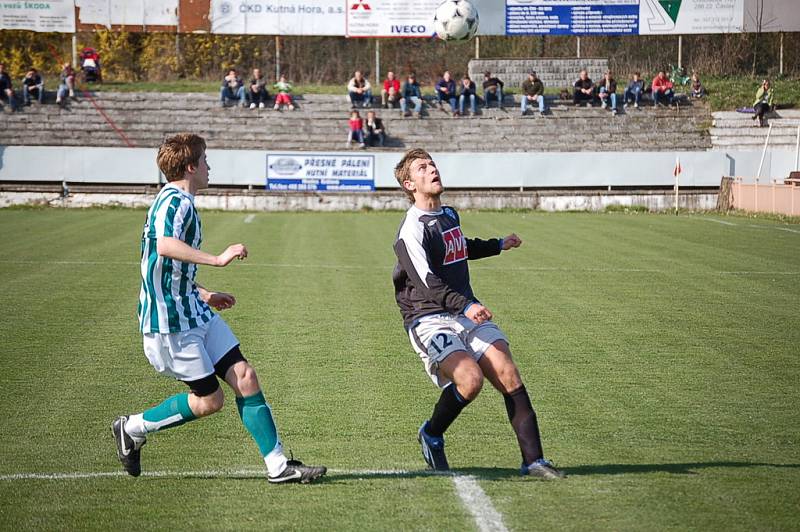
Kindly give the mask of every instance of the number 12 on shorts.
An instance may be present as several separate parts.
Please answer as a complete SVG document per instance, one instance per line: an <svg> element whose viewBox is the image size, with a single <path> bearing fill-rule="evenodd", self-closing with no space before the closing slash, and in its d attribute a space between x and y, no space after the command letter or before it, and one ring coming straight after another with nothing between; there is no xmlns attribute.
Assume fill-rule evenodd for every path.
<svg viewBox="0 0 800 532"><path fill-rule="evenodd" d="M453 341L444 333L439 333L431 338L430 342L430 346L435 349L438 354L442 354L447 348L453 345ZM436 344L438 339L438 345Z"/></svg>

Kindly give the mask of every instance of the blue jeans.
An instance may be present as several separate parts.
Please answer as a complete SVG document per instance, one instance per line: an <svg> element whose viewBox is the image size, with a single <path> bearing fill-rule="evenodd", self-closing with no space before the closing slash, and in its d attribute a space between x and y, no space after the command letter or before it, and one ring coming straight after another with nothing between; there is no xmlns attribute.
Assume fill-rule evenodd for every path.
<svg viewBox="0 0 800 532"><path fill-rule="evenodd" d="M616 93L608 93L605 87L600 87L599 92L601 102L604 101L603 95L607 95L606 98L610 101L612 110L617 110L617 97Z"/></svg>
<svg viewBox="0 0 800 532"><path fill-rule="evenodd" d="M243 107L246 103L246 95L244 85L238 88L235 93L233 89L229 86L221 87L220 96L220 101L222 105L226 104L227 100L238 100Z"/></svg>
<svg viewBox="0 0 800 532"><path fill-rule="evenodd" d="M476 99L476 94L469 94L470 108L472 114L476 114L477 110ZM466 95L462 94L459 98L459 111L462 115L464 112L464 104L466 99Z"/></svg>
<svg viewBox="0 0 800 532"><path fill-rule="evenodd" d="M659 103L663 103L665 100L667 105L671 105L673 101L674 93L671 89L669 89L662 93L658 91L653 91L653 95L654 105L658 105Z"/></svg>
<svg viewBox="0 0 800 532"><path fill-rule="evenodd" d="M364 107L371 106L372 98L372 94L370 89L361 94L354 92L349 92L349 98L352 105L355 106L356 102L361 102Z"/></svg>
<svg viewBox="0 0 800 532"><path fill-rule="evenodd" d="M451 111L455 113L457 109L456 100L455 96L448 95L436 89L436 93L437 103L441 106L444 99L448 99L451 109Z"/></svg>
<svg viewBox="0 0 800 532"><path fill-rule="evenodd" d="M414 112L418 114L420 113L422 105L422 99L416 96L411 96L410 99L414 106ZM408 98L400 98L400 104L401 110L404 115L407 111L408 105Z"/></svg>
<svg viewBox="0 0 800 532"><path fill-rule="evenodd" d="M525 114L527 110L527 106L528 106L530 102L528 96L523 94L521 98L521 113ZM540 113L544 113L545 107L545 103L543 95L539 95L535 97L535 98L538 103L539 111Z"/></svg>
<svg viewBox="0 0 800 532"><path fill-rule="evenodd" d="M633 100L636 105L639 105L641 100L642 91L637 88L633 90L626 88L624 92L624 100L626 104L632 100Z"/></svg>
<svg viewBox="0 0 800 532"><path fill-rule="evenodd" d="M24 105L29 105L31 99L30 97L32 92L36 95L37 99L40 104L43 103L44 93L44 87L30 87L26 85L23 85L23 101Z"/></svg>
<svg viewBox="0 0 800 532"><path fill-rule="evenodd" d="M354 140L358 140L359 144L364 144L364 135L363 130L350 130L348 134L348 145Z"/></svg>
<svg viewBox="0 0 800 532"><path fill-rule="evenodd" d="M502 89L498 85L496 93L489 91L484 91L484 97L485 107L488 108L491 100L497 100L498 104L498 107L503 107L503 93Z"/></svg>

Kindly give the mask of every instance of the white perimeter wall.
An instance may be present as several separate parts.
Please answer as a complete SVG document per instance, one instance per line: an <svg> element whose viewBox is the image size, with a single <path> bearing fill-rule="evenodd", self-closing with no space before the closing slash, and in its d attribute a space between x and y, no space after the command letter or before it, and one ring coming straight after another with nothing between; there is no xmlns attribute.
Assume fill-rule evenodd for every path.
<svg viewBox="0 0 800 532"><path fill-rule="evenodd" d="M756 175L762 151L707 151L703 152L626 152L462 153L433 153L447 186L455 188L582 187L669 186L675 183L672 173L678 154L683 170L680 179L681 186L718 186L722 176L739 176L747 179ZM159 183L159 172L155 163L156 149L0 146L0 181L27 181L31 182L62 181L77 183L145 184ZM249 150L208 150L212 185L231 185L264 187L266 178L266 157L269 151ZM794 165L795 153L787 150L773 150L766 154L761 175L766 180L786 178ZM379 188L397 187L393 175L394 166L403 155L398 152L374 152L376 160L375 185Z"/></svg>

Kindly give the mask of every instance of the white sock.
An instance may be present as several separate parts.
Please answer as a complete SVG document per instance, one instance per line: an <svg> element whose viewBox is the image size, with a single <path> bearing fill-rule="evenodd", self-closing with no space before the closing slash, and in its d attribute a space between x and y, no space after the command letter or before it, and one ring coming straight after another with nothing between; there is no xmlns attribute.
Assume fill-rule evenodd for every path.
<svg viewBox="0 0 800 532"><path fill-rule="evenodd" d="M280 442L278 442L275 447L264 459L268 472L269 476L275 477L281 474L287 468L287 459L282 451L282 446Z"/></svg>
<svg viewBox="0 0 800 532"><path fill-rule="evenodd" d="M146 439L147 431L145 427L145 422L143 418L143 413L139 413L128 417L124 427L125 432L133 439L137 446L141 445Z"/></svg>

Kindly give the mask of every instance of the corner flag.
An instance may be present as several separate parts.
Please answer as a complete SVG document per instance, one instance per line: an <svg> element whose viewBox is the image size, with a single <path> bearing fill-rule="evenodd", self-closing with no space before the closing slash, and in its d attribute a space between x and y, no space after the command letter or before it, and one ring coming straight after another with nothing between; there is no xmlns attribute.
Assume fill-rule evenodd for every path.
<svg viewBox="0 0 800 532"><path fill-rule="evenodd" d="M675 166L673 170L673 176L677 178L681 173L682 172L682 168L680 162L680 160L678 156L676 156L676 161Z"/></svg>

